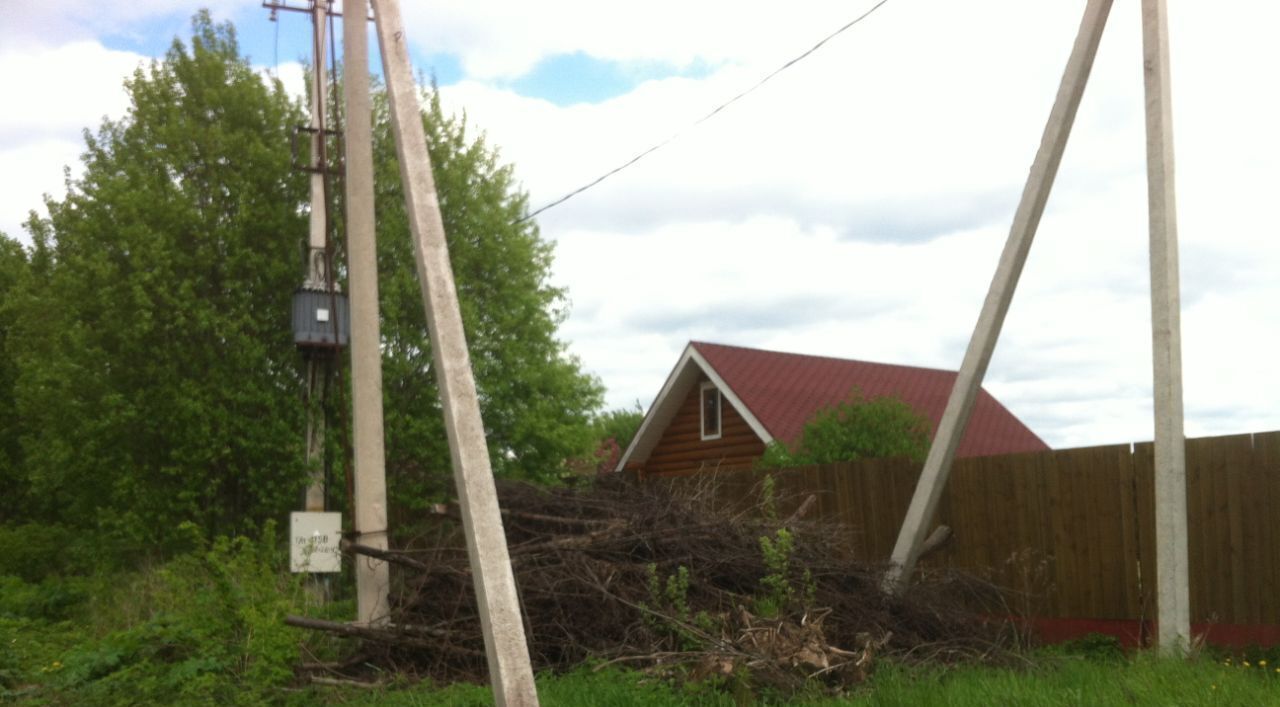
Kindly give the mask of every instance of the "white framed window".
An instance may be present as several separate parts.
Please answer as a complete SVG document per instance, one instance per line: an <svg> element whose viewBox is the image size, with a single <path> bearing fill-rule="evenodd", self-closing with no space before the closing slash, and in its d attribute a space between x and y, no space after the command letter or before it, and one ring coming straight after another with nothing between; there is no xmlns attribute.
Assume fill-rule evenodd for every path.
<svg viewBox="0 0 1280 707"><path fill-rule="evenodd" d="M721 395L719 389L712 382L703 382L700 387L701 433L701 439L705 441L720 439L722 434Z"/></svg>

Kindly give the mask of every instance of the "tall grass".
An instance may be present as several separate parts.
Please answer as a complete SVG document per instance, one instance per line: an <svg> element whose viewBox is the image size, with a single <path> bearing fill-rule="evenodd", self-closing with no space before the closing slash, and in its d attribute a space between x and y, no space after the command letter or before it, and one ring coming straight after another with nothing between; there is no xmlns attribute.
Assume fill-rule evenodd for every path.
<svg viewBox="0 0 1280 707"><path fill-rule="evenodd" d="M285 557L273 528L267 527L259 538L193 538L193 550L159 565L131 571L100 569L87 576L45 576L37 584L15 575L0 575L0 638L7 642L0 649L0 701L23 700L61 704L262 704L287 698L304 641L312 654L325 650L324 641L282 624L285 614L304 612L308 600L303 579L285 572ZM47 586L76 588L75 601L50 605L28 597L40 595Z"/></svg>

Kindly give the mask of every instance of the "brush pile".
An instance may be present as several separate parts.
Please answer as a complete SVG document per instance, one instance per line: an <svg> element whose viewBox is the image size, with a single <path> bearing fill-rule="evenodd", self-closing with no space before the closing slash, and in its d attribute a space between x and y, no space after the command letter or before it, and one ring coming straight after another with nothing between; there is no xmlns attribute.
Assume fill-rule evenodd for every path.
<svg viewBox="0 0 1280 707"><path fill-rule="evenodd" d="M981 583L953 574L928 576L897 598L878 588L882 569L851 559L841 540L847 529L805 521L806 502L785 519L777 516L778 503L766 489L763 502L727 504L717 500L714 488L656 482L638 483L615 477L599 479L588 488L549 488L499 481L500 505L535 670L568 670L589 660L596 664L617 663L695 679L718 676L787 689L818 679L838 689L864 681L879 654L946 660L984 656L997 645L994 630L973 612L994 596ZM349 544L348 553L380 556L393 563L396 590L389 624L374 629L291 617L291 624L349 635L361 643L344 665L310 666L359 673L359 665L443 681L486 681L487 666L468 559L456 507L436 506L432 532L388 554Z"/></svg>

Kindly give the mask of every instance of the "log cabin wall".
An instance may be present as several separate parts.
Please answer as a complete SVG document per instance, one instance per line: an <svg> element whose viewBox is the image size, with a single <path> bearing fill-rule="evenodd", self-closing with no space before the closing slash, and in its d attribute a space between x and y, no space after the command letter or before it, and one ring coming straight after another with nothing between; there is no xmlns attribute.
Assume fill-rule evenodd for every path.
<svg viewBox="0 0 1280 707"><path fill-rule="evenodd" d="M749 467L764 453L765 445L725 396L721 395L721 418L722 434L719 439L701 440L701 383L709 380L704 376L692 388L642 467L645 473L660 475L681 475L708 469Z"/></svg>

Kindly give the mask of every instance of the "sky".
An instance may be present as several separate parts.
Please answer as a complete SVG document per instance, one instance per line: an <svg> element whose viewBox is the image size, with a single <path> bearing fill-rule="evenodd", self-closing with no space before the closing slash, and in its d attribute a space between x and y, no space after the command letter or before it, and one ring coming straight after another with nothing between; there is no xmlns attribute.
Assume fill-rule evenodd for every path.
<svg viewBox="0 0 1280 707"><path fill-rule="evenodd" d="M587 0L420 0L402 3L415 69L439 82L446 110L463 114L514 169L535 208L553 200L675 134L669 145L538 218L542 236L556 245L553 284L566 288L573 307L560 332L569 349L606 387L609 408L648 406L689 340L947 369L958 369L1000 253L1083 12L1084 1L890 0L872 15L710 120L695 121L874 5L874 0L736 1L609 3ZM1153 424L1141 37L1137 0L1116 1L1054 189L985 381L986 388L1055 448L1150 440ZM1222 0L1212 3L1170 3L1186 433L1193 437L1280 429L1280 233L1273 205L1280 182L1280 59L1271 34L1280 21L1280 2ZM6 1L0 41L0 208L0 231L29 242L20 225L46 194L62 197L65 168L75 178L85 129L126 112L123 78L187 34L191 15L201 6L235 25L251 63L300 91L310 29L305 14L284 12L273 23L259 0Z"/></svg>

